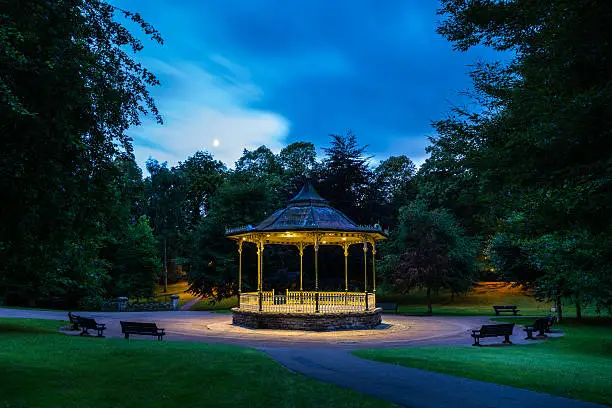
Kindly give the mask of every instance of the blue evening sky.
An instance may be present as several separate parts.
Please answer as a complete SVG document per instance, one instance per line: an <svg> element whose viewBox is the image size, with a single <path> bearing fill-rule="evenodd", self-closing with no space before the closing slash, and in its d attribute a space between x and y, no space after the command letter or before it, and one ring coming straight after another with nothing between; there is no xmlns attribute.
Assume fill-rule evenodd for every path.
<svg viewBox="0 0 612 408"><path fill-rule="evenodd" d="M142 127L132 130L137 160L141 166L149 156L173 165L200 150L206 150L232 167L244 148L252 149L264 144L276 152L289 143L300 140L313 142L319 149L328 145L330 133L342 133L351 128L361 143L369 145L368 150L378 161L392 155L406 154L419 165L426 157L427 136L432 134L431 121L445 117L452 104L463 105L467 101L458 93L470 87L469 65L478 60L495 58L492 50L478 49L465 53L453 51L451 45L434 31L441 17L435 14L440 2L432 0L385 0L381 1L301 0L270 1L266 0L123 0L114 3L137 12L160 31L165 41L163 47L147 41L139 59L157 75L163 84L152 91L165 121L163 127L148 121Z"/></svg>

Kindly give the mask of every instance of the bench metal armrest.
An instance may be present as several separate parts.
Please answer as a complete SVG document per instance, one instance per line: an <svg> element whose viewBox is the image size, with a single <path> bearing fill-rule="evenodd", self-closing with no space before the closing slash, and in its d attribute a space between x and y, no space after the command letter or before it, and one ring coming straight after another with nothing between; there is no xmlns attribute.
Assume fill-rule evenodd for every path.
<svg viewBox="0 0 612 408"><path fill-rule="evenodd" d="M473 328L472 333L472 334L477 335L475 334L480 335L481 329L476 329L474 330Z"/></svg>

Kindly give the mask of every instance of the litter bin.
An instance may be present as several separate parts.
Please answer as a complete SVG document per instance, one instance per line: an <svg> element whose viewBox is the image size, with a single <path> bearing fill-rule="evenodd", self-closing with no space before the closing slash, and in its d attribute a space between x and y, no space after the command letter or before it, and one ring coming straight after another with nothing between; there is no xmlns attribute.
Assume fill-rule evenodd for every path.
<svg viewBox="0 0 612 408"><path fill-rule="evenodd" d="M174 311L178 310L179 296L177 295L172 295L171 294L170 299L171 297L172 307Z"/></svg>
<svg viewBox="0 0 612 408"><path fill-rule="evenodd" d="M118 310L119 312L126 311L127 307L128 299L128 297L119 297L117 298Z"/></svg>

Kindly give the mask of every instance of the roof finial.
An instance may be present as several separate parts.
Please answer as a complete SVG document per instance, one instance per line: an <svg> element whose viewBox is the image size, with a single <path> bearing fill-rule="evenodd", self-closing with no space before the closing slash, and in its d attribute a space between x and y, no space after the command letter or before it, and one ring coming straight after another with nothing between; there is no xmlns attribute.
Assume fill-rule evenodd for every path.
<svg viewBox="0 0 612 408"><path fill-rule="evenodd" d="M319 195L312 185L310 178L305 178L303 187L298 194L289 201L290 203L303 202L314 202L327 203L327 201Z"/></svg>

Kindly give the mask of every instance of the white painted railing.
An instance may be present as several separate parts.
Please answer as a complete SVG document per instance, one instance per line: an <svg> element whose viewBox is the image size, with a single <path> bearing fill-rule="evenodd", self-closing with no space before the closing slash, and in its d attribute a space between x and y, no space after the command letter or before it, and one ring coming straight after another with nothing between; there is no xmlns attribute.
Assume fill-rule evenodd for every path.
<svg viewBox="0 0 612 408"><path fill-rule="evenodd" d="M261 298L258 292L241 293L239 309L244 310L283 313L334 313L359 312L367 310L374 310L376 302L374 293L353 292L291 291L287 291L283 294L275 294L274 291L261 292Z"/></svg>

